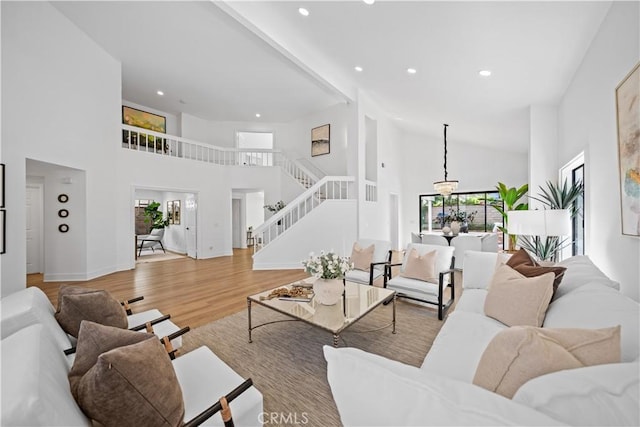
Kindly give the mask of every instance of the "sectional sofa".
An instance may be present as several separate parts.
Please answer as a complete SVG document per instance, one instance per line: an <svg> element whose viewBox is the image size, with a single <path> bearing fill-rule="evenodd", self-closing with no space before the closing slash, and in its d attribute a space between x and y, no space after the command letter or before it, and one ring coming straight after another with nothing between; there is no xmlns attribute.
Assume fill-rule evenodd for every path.
<svg viewBox="0 0 640 427"><path fill-rule="evenodd" d="M542 330L573 328L599 329L620 326L619 337L619 362L561 370L536 377L524 383L510 399L473 383L484 353L494 338L509 327L485 314L485 302L496 267L506 260L503 254L467 251L464 259L463 291L455 309L449 315L420 367L410 366L352 348L334 349L326 346L324 350L328 366L328 380L343 423L347 426L358 425L640 425L639 366L640 311L637 302L619 293L619 284L606 276L585 256L570 258L558 264L566 268L563 278L546 311Z"/></svg>

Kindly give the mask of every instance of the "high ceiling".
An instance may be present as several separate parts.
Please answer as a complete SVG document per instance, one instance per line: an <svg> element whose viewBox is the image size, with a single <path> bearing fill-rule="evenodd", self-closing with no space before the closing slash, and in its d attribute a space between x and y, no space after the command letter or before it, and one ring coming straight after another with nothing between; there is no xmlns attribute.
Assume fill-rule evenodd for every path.
<svg viewBox="0 0 640 427"><path fill-rule="evenodd" d="M358 88L379 104L401 129L429 135L441 135L442 123L450 124L448 139L525 152L528 144L528 106L557 104L563 94L612 3L601 1L482 2L378 1L371 5L356 1L162 2L57 2L53 5L122 63L124 99L174 114L182 112L210 120L286 122L356 97ZM478 76L479 70L491 69L491 77ZM306 18L297 12L302 5L310 12ZM408 68L417 69L415 74L406 73Z"/></svg>

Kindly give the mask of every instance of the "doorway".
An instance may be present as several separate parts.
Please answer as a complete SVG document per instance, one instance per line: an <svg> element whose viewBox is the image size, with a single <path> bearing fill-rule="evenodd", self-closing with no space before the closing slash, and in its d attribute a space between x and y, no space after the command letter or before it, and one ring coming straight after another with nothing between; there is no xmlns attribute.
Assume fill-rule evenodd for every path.
<svg viewBox="0 0 640 427"><path fill-rule="evenodd" d="M44 272L44 265L43 220L43 184L27 184L26 189L26 262L26 270L27 274L40 273Z"/></svg>

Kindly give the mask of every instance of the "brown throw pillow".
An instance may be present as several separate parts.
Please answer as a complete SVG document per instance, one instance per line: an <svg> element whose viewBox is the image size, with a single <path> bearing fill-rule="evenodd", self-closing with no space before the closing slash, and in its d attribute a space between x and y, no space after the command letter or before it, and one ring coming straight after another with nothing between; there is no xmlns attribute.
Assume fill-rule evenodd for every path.
<svg viewBox="0 0 640 427"><path fill-rule="evenodd" d="M566 270L566 267L554 266L542 266L532 258L526 250L522 248L517 252L508 260L506 264L520 273L527 277L534 277L551 272L554 273L555 277L553 284L554 293L558 287Z"/></svg>
<svg viewBox="0 0 640 427"><path fill-rule="evenodd" d="M535 377L562 370L609 363L619 363L621 357L620 326L601 329L560 329L525 327L508 328L497 334L486 348L479 363L473 380L474 384L511 399L522 385Z"/></svg>
<svg viewBox="0 0 640 427"><path fill-rule="evenodd" d="M156 335L101 325L90 321L82 321L80 327L74 362L68 374L71 392L77 401L77 387L80 380L95 364L101 354L116 348L140 342Z"/></svg>
<svg viewBox="0 0 640 427"><path fill-rule="evenodd" d="M156 337L149 337L141 342L114 349L100 355L96 363L79 381L77 389L77 403L88 416L106 427L141 426L178 426L182 424L185 412L182 393L172 364L164 348Z"/></svg>
<svg viewBox="0 0 640 427"><path fill-rule="evenodd" d="M126 312L123 306L106 291L86 288L76 286L62 285L59 291L58 300L58 306L55 316L56 319L65 332L77 338L80 326L81 320L87 320L105 325L127 329L128 323Z"/></svg>
<svg viewBox="0 0 640 427"><path fill-rule="evenodd" d="M351 261L352 261L354 265L354 269L365 271L369 272L370 268L370 264L372 263L375 247L375 245L373 244L366 248L362 248L356 241L353 246L351 257Z"/></svg>
<svg viewBox="0 0 640 427"><path fill-rule="evenodd" d="M509 326L542 326L553 292L553 285L554 275L550 273L535 277L528 278L508 266L503 264L497 268L489 286L484 306L485 315L493 318Z"/></svg>
<svg viewBox="0 0 640 427"><path fill-rule="evenodd" d="M436 270L435 266L437 257L437 251L434 250L423 255L419 255L418 251L414 248L413 248L408 256L404 271L400 271L400 276L434 283L438 283L438 279L436 276Z"/></svg>

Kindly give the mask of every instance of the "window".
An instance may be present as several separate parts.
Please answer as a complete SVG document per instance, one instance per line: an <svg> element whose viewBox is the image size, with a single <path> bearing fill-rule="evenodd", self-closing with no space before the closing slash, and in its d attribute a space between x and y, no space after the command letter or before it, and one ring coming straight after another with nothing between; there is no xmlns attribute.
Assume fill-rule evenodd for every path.
<svg viewBox="0 0 640 427"><path fill-rule="evenodd" d="M493 191L482 191L484 192L455 193L447 197L435 194L423 195L419 195L420 217L420 232L428 232L442 229L442 219L453 210L467 213L467 216L472 216L473 220L468 224L470 232L492 232L497 231L496 227L502 225L503 221L502 215L492 206L493 202L502 204L499 193ZM502 246L502 237L500 240L500 246Z"/></svg>
<svg viewBox="0 0 640 427"><path fill-rule="evenodd" d="M265 152L265 150L273 150L273 132L261 132L239 131L236 133L237 141L237 146L240 151L238 160L240 165L255 166L273 166L273 154L270 152Z"/></svg>
<svg viewBox="0 0 640 427"><path fill-rule="evenodd" d="M573 238L572 245L572 255L584 255L584 190L582 194L575 202L577 214L572 219L572 234ZM571 183L574 184L580 182L584 183L584 163L571 171Z"/></svg>

